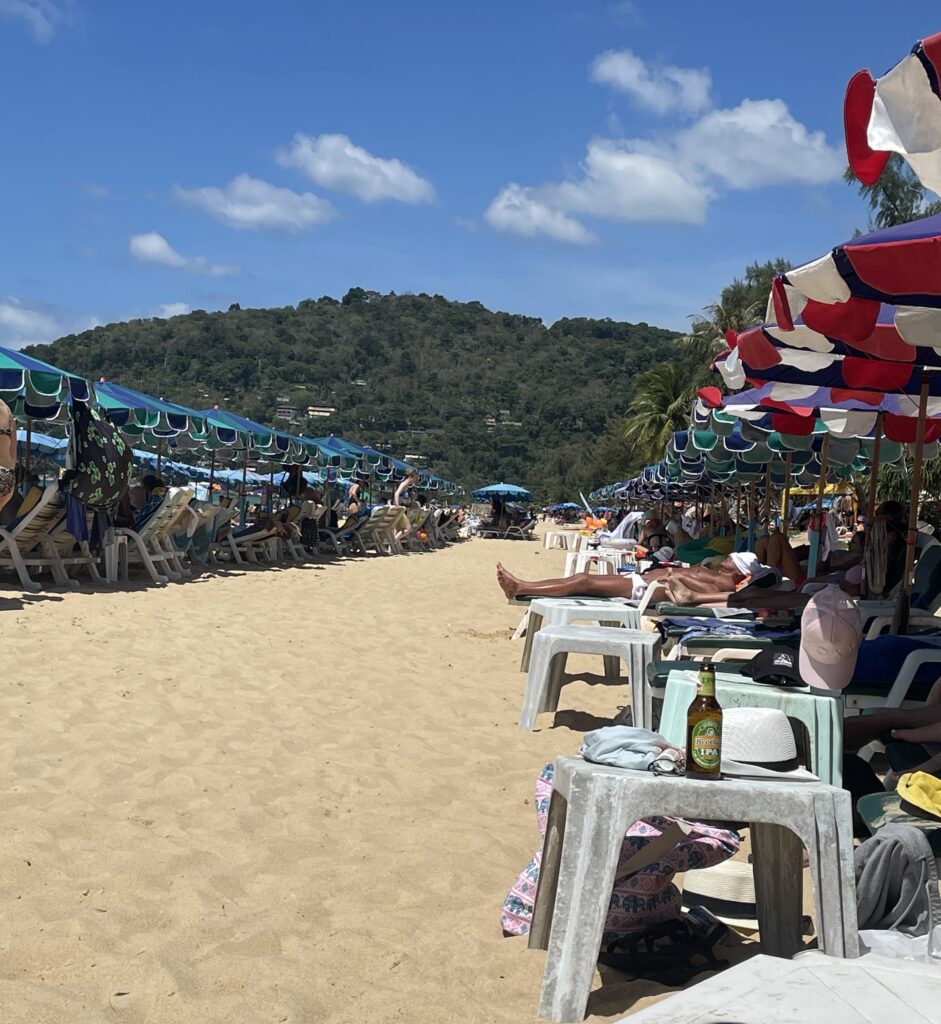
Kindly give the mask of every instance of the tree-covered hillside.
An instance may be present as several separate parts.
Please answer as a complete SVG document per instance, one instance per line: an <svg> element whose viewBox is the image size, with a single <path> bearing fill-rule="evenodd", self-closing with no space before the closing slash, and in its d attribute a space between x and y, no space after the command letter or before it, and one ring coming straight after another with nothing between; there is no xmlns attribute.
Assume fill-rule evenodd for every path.
<svg viewBox="0 0 941 1024"><path fill-rule="evenodd" d="M639 374L676 356L678 334L663 329L608 320L562 319L547 329L539 319L488 310L479 303L455 303L440 296L380 294L353 287L340 301L330 297L303 301L294 307L206 312L108 325L26 349L30 354L92 378L105 377L149 393L203 409L215 403L255 419L313 436L334 433L402 455L422 456L428 469L471 487L502 478L526 484L546 498L567 497L617 476L621 467L611 465L611 445L597 443L629 406ZM327 417L307 417L314 407L336 409ZM297 409L296 421L276 414Z"/></svg>

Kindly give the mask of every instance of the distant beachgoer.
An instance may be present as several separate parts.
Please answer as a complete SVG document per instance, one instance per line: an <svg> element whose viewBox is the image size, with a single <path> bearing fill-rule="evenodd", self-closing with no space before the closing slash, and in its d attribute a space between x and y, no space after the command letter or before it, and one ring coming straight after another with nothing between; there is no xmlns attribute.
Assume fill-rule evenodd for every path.
<svg viewBox="0 0 941 1024"><path fill-rule="evenodd" d="M0 508L6 505L14 495L16 483L17 444L16 421L7 404L0 400Z"/></svg>
<svg viewBox="0 0 941 1024"><path fill-rule="evenodd" d="M419 474L415 471L410 471L397 487L392 502L393 506L405 508L412 503L412 490L418 484ZM410 534L413 529L407 514L404 510L394 524L394 531L396 540L400 541Z"/></svg>

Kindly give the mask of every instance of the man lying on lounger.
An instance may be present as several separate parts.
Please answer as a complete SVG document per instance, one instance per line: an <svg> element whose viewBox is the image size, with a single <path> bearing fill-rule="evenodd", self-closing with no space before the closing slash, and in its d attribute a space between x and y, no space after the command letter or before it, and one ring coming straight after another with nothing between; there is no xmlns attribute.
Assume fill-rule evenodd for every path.
<svg viewBox="0 0 941 1024"><path fill-rule="evenodd" d="M654 568L642 574L593 575L584 572L567 578L538 581L523 581L514 576L501 564L496 565L498 582L509 600L519 596L548 597L615 597L640 598L651 581L665 580L671 601L684 605L722 605L773 610L785 610L802 607L808 596L795 592L795 586L802 576L798 560L783 534L776 532L757 541L761 555L749 552L735 552L723 558L714 569L704 565L686 568Z"/></svg>

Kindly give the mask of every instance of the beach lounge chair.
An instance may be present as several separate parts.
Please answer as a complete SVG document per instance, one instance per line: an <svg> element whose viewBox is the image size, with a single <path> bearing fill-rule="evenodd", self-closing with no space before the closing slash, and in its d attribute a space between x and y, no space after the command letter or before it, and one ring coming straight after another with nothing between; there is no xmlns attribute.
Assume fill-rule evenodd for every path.
<svg viewBox="0 0 941 1024"><path fill-rule="evenodd" d="M194 492L188 488L170 487L162 501L143 523L139 523L133 528L116 528L115 534L127 539L127 569L132 564L138 564L144 567L154 583L166 584L171 579L179 579L188 573L181 560L182 556L172 543L171 535L179 530L179 522ZM164 572L157 572L161 566Z"/></svg>
<svg viewBox="0 0 941 1024"><path fill-rule="evenodd" d="M341 556L357 552L367 554L358 534L370 517L369 513L361 512L356 515L355 519L349 520L341 527L334 528L320 527L318 531L318 548Z"/></svg>
<svg viewBox="0 0 941 1024"><path fill-rule="evenodd" d="M403 549L401 544L395 537L395 527L399 521L402 511L398 506L374 506L368 518L357 533L357 539L364 552L373 549L380 555L402 553Z"/></svg>
<svg viewBox="0 0 941 1024"><path fill-rule="evenodd" d="M42 541L40 546L44 557L48 558L53 576L57 583L64 586L78 587L80 582L69 575L69 567L75 566L87 570L91 583L98 584L106 582L99 570L98 565L101 559L92 553L87 540L79 540L68 531L64 515ZM86 535L91 535L95 513L91 511L86 511Z"/></svg>
<svg viewBox="0 0 941 1024"><path fill-rule="evenodd" d="M228 543L228 535L231 531L233 521L237 517L239 509L237 504L231 503L220 506L216 511L212 527L212 539L210 544L209 561L216 564L219 560L218 555L224 550L230 550ZM236 561L241 561L240 555Z"/></svg>
<svg viewBox="0 0 941 1024"><path fill-rule="evenodd" d="M503 535L504 539L513 539L530 540L534 539L534 532L538 522L535 518L518 525L508 527Z"/></svg>
<svg viewBox="0 0 941 1024"><path fill-rule="evenodd" d="M24 591L35 593L42 589L41 585L30 576L29 568L53 567L54 561L35 553L52 531L65 521L65 510L58 483L52 483L40 492L38 488L25 499L22 507L28 509L6 528L0 528L0 567L14 568Z"/></svg>

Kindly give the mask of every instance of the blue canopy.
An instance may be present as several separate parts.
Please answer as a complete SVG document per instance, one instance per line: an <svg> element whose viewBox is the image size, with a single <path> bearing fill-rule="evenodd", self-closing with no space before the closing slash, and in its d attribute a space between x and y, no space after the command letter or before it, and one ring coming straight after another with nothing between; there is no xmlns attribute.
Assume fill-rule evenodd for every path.
<svg viewBox="0 0 941 1024"><path fill-rule="evenodd" d="M533 497L530 491L517 485L500 482L483 487L473 492L472 496L474 500L485 501L495 497L502 497L514 499L520 501L532 501Z"/></svg>

